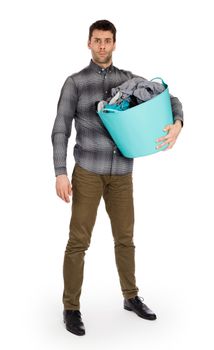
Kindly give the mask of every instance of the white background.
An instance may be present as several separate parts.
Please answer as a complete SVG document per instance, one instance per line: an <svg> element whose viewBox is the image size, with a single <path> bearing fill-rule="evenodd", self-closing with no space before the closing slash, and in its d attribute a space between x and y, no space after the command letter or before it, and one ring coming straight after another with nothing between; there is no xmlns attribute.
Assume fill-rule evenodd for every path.
<svg viewBox="0 0 214 350"><path fill-rule="evenodd" d="M150 350L213 349L213 240L213 141L213 55L211 49L213 45L213 15L210 1L106 1L18 1L1 1L0 17L1 33L1 70L0 74L1 94L1 134L0 141L1 159L1 242L0 267L1 271L0 326L2 349L104 349L145 349ZM81 299L81 310L87 333L84 337L78 337L66 331L62 319L62 267L65 246L67 242L71 204L66 204L55 194L55 179L52 157L51 132L56 113L56 107L62 85L67 76L88 65L91 57L87 46L88 28L97 19L107 19L113 22L117 29L117 47L113 57L114 65L150 79L159 75L168 83L170 92L182 101L184 112L184 127L173 150L135 159L133 177L134 185L135 219L136 269L137 284L146 304L156 312L158 318L155 322L147 321L122 309L123 301L116 269L110 223L102 199L99 208L91 244L85 258L85 275ZM70 178L74 162L72 153L75 140L75 130L73 125L68 151L67 165Z"/></svg>

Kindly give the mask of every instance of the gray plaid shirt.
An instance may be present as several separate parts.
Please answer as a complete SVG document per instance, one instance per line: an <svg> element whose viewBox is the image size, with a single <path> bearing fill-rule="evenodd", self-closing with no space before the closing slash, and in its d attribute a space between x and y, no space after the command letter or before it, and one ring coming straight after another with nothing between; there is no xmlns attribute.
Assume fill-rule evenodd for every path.
<svg viewBox="0 0 214 350"><path fill-rule="evenodd" d="M90 64L82 70L67 77L62 87L57 107L57 113L52 131L51 137L53 148L53 158L55 173L56 176L62 174L67 174L67 169L66 164L68 140L71 134L72 122L74 118L76 133L76 142L73 152L75 162L85 169L98 174L121 175L132 172L133 168L133 158L124 157L115 144L109 133L103 125L96 111L96 101L105 100L111 95L111 89L136 76L129 71L121 70L112 65L104 69L91 60ZM183 122L183 116L182 105L178 98L170 95L174 121L179 118Z"/></svg>

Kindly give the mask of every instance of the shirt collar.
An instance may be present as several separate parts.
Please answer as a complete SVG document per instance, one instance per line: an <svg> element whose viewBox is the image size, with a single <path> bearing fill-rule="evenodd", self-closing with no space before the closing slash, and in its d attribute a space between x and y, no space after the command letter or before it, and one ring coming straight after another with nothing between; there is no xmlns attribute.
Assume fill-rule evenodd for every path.
<svg viewBox="0 0 214 350"><path fill-rule="evenodd" d="M96 72L100 74L109 73L111 73L113 68L113 64L112 64L105 68L102 67L97 64L91 59L89 66L90 68L91 69Z"/></svg>

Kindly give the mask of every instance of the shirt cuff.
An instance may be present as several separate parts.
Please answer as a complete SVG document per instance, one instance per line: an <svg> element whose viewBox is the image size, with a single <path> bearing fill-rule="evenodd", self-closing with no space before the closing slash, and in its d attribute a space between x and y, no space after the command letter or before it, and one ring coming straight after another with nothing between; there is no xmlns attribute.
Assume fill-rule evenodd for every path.
<svg viewBox="0 0 214 350"><path fill-rule="evenodd" d="M174 118L174 122L175 124L176 120L180 120L181 121L181 125L183 128L183 119L179 116L175 116Z"/></svg>
<svg viewBox="0 0 214 350"><path fill-rule="evenodd" d="M55 174L56 178L58 175L62 175L63 174L67 175L67 172L66 167L59 167L61 168L56 168L55 170Z"/></svg>

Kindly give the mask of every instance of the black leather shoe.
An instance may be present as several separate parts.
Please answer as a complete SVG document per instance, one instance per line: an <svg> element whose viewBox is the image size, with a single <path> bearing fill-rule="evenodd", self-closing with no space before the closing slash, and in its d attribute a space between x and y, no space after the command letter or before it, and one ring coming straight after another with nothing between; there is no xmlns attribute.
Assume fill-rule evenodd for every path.
<svg viewBox="0 0 214 350"><path fill-rule="evenodd" d="M124 299L124 309L128 310L129 311L134 311L138 316L148 320L154 320L157 318L154 312L147 307L141 300L145 300L141 297L141 298L140 297L136 296L136 297L128 299Z"/></svg>
<svg viewBox="0 0 214 350"><path fill-rule="evenodd" d="M81 318L81 312L78 310L64 310L63 313L63 319L67 330L72 333L76 335L84 335L85 333L85 328Z"/></svg>

